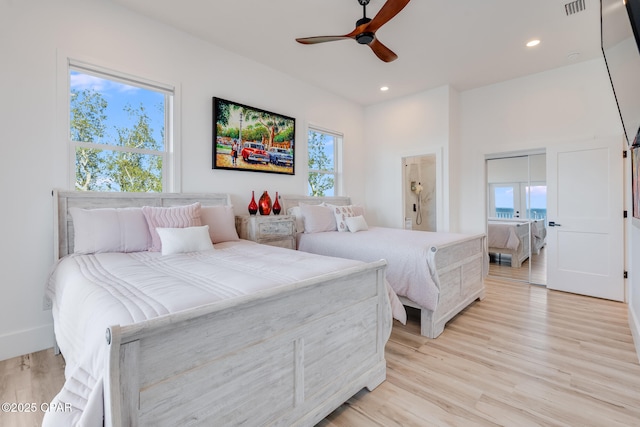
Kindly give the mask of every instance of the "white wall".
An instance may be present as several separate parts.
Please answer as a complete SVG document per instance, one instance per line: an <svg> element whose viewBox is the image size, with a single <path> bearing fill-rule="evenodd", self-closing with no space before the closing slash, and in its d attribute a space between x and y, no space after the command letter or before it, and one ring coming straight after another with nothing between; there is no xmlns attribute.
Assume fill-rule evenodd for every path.
<svg viewBox="0 0 640 427"><path fill-rule="evenodd" d="M365 127L366 150L363 157L365 161L367 220L378 225L402 228L404 223L402 186L404 157L435 153L440 153L446 165L450 138L450 98L451 88L444 86L439 88L403 98L382 103L366 108ZM448 193L448 176L444 176L442 203L447 211ZM444 230L448 225L448 214L442 224L438 222L438 230Z"/></svg>
<svg viewBox="0 0 640 427"><path fill-rule="evenodd" d="M363 109L355 104L163 25L137 15L109 2L100 1L46 0L18 1L0 0L0 53L3 65L0 69L2 149L0 160L0 185L4 202L1 216L3 244L0 250L0 360L49 347L53 344L51 313L42 309L42 300L49 269L53 263L52 188L64 188L68 181L67 146L60 132L65 111L57 111L57 60L68 54L105 67L162 82L178 84L181 94L181 192L229 192L237 213L244 213L249 202L251 190L301 194L306 192L306 143L297 144L295 176L211 169L212 97L217 96L287 115L296 118L296 141L306 141L306 128L309 123L344 133L346 170L344 190L359 203L364 203L364 167L360 161L363 143Z"/></svg>

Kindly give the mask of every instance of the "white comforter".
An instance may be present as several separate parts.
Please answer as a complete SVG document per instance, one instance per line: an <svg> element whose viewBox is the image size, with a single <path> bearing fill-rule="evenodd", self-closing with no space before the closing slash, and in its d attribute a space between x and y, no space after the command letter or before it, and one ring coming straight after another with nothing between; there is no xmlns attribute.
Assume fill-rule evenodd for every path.
<svg viewBox="0 0 640 427"><path fill-rule="evenodd" d="M47 291L53 302L54 324L57 341L67 363L64 387L54 399L55 404L69 403L73 407L71 412L47 412L43 426L103 426L103 378L106 347L105 332L108 326L129 324L230 298L296 282L308 278L354 266L354 261L320 256L242 241L217 244L214 250L166 256L150 252L124 253L106 253L94 255L71 255L60 260L50 278ZM393 315L404 323L406 315L397 297L388 286Z"/></svg>
<svg viewBox="0 0 640 427"><path fill-rule="evenodd" d="M369 227L368 230L355 233L345 232L303 233L298 236L298 250L312 253L354 259L369 262L383 258L388 262L386 276L388 281L397 295L404 296L426 309L435 310L438 301L439 284L435 262L435 255L439 246L464 239L468 239L469 235L450 233L429 232L379 227Z"/></svg>
<svg viewBox="0 0 640 427"><path fill-rule="evenodd" d="M515 227L528 225L525 223L501 222L494 222L492 221L488 223L488 246L491 248L497 248L513 250L513 251L517 250L520 245L520 239Z"/></svg>

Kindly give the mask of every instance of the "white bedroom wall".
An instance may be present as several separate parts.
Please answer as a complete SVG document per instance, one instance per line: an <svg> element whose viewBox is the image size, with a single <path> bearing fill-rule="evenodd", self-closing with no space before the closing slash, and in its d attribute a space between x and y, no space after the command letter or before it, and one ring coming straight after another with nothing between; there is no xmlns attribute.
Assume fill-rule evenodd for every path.
<svg viewBox="0 0 640 427"><path fill-rule="evenodd" d="M363 146L363 108L336 96L161 24L135 14L108 1L48 0L17 1L0 0L0 54L2 61L0 88L3 95L1 121L3 154L0 158L0 188L3 194L2 227L3 244L0 250L0 360L49 347L53 344L51 312L42 310L42 299L49 270L53 262L52 188L64 188L68 183L67 145L58 135L63 113L56 110L57 88L56 62L60 55L78 56L102 66L150 79L179 85L181 96L181 191L186 192L230 192L237 213L245 213L251 190L299 194L306 193L306 128L309 123L344 133L345 193L352 196L357 203L364 203L364 166L360 160ZM291 116L296 118L296 176L220 170L211 170L212 106L213 95Z"/></svg>
<svg viewBox="0 0 640 427"><path fill-rule="evenodd" d="M596 59L460 93L462 155L457 157L459 168L468 178L461 182L460 191L455 194L460 207L459 229L465 232L485 232L486 181L484 177L485 155L490 154L540 149L565 142L615 135L622 137L622 129L611 87L603 59Z"/></svg>
<svg viewBox="0 0 640 427"><path fill-rule="evenodd" d="M484 179L479 179L484 173L485 154L546 148L564 142L613 136L622 138L623 132L614 97L603 59L589 61L461 93L461 113L462 117L461 138L464 155L460 157L460 169L466 173L459 191L455 194L460 205L460 229L469 232L483 231L485 222L486 188ZM627 244L626 264L630 274L627 284L627 293L629 308L629 319L638 355L640 354L640 265L637 254L640 250L640 224L625 224ZM628 172L625 187L626 208L630 207L630 185ZM628 159L625 168L630 166Z"/></svg>
<svg viewBox="0 0 640 427"><path fill-rule="evenodd" d="M450 119L450 94L452 89L447 86L443 87L371 106L365 109L365 129L366 151L362 152L365 165L367 219L376 225L402 228L404 224L402 191L403 167L402 158L406 157L441 152L445 164L447 160L450 135L449 123ZM448 200L448 175L443 178L444 200ZM445 224L438 224L439 231L447 228L449 217L445 214Z"/></svg>

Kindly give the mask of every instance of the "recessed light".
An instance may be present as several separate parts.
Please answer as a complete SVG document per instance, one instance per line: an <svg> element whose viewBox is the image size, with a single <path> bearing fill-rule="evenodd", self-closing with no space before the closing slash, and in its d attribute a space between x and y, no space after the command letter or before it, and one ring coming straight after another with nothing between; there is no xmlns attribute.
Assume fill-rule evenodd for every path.
<svg viewBox="0 0 640 427"><path fill-rule="evenodd" d="M389 89L389 87L387 86L382 86L380 89L380 91L388 91Z"/></svg>
<svg viewBox="0 0 640 427"><path fill-rule="evenodd" d="M528 47L532 47L537 46L540 42L540 40L536 39L530 41L525 45Z"/></svg>

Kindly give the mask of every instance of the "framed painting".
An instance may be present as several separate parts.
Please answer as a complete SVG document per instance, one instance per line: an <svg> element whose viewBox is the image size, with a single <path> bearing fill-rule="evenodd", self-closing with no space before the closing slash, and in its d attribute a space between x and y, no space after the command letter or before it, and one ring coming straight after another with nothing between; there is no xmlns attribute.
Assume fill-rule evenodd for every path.
<svg viewBox="0 0 640 427"><path fill-rule="evenodd" d="M295 119L290 117L219 98L213 97L213 140L212 161L214 169L225 169L295 175Z"/></svg>

